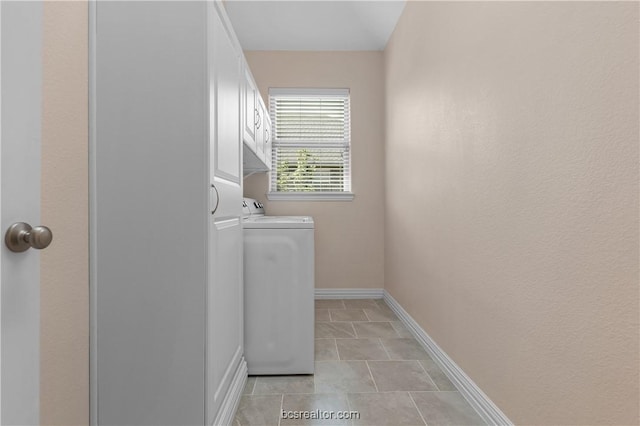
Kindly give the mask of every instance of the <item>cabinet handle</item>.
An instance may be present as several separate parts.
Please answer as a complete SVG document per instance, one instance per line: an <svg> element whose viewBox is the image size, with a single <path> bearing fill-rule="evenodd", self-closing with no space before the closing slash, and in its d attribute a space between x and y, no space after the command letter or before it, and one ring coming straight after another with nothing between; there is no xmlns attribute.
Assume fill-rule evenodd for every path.
<svg viewBox="0 0 640 426"><path fill-rule="evenodd" d="M261 114L258 111L258 116L257 129L260 129L262 120Z"/></svg>
<svg viewBox="0 0 640 426"><path fill-rule="evenodd" d="M259 127L260 115L258 110L256 108L254 111L254 125Z"/></svg>
<svg viewBox="0 0 640 426"><path fill-rule="evenodd" d="M214 215L218 208L219 207L220 199L219 193L217 189L214 184L211 184L211 186L215 192L216 196L216 203L215 207L211 212L212 215Z"/></svg>

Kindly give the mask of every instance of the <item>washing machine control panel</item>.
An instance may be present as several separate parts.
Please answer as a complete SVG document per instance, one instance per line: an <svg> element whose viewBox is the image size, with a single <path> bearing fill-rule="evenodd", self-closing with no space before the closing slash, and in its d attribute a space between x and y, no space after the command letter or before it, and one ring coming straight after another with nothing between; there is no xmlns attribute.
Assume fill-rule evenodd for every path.
<svg viewBox="0 0 640 426"><path fill-rule="evenodd" d="M264 206L260 201L254 199L248 198L243 198L243 212L245 216L256 215L265 215Z"/></svg>

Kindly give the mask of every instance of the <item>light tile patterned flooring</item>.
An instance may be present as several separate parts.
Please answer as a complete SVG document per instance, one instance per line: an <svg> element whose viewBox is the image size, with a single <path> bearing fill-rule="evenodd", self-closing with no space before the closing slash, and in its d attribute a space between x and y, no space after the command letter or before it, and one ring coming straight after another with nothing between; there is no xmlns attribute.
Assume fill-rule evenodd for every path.
<svg viewBox="0 0 640 426"><path fill-rule="evenodd" d="M478 425L485 424L387 305L381 300L316 300L315 347L315 374L292 376L249 376L233 425L373 425ZM280 419L283 410L306 411L322 410L343 411L357 411L361 418L348 420L328 420Z"/></svg>

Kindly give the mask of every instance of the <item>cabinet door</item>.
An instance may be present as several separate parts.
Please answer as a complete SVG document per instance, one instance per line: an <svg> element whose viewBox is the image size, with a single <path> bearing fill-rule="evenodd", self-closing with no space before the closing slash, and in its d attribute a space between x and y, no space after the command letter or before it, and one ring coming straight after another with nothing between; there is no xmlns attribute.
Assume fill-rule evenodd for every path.
<svg viewBox="0 0 640 426"><path fill-rule="evenodd" d="M243 69L243 118L244 126L243 135L245 143L255 152L256 150L256 143L255 138L256 120L258 115L257 104L257 89L247 63L245 61Z"/></svg>
<svg viewBox="0 0 640 426"><path fill-rule="evenodd" d="M264 161L266 166L268 170L271 170L272 148L272 136L271 129L272 131L271 121L267 113L265 111L264 130Z"/></svg>
<svg viewBox="0 0 640 426"><path fill-rule="evenodd" d="M264 143L265 139L264 135L265 109L259 92L256 92L256 98L258 99L256 103L257 114L255 138L257 147L256 152L260 160L264 162Z"/></svg>
<svg viewBox="0 0 640 426"><path fill-rule="evenodd" d="M230 28L225 26L226 20L222 20L217 4L208 3L208 25L210 92L210 137L211 199L209 230L209 267L207 293L207 384L206 388L207 410L207 424L211 424L215 419L242 357L243 349L243 284L242 275L243 265L242 226L241 119L241 52L236 46Z"/></svg>

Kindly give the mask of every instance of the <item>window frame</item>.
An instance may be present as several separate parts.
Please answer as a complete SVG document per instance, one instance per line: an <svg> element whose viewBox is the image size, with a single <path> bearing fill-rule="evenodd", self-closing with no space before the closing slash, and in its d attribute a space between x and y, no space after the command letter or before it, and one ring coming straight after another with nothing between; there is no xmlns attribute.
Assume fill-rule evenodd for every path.
<svg viewBox="0 0 640 426"><path fill-rule="evenodd" d="M346 88L269 88L269 112L272 122L271 131L272 149L271 162L271 170L269 174L269 189L266 195L269 201L350 201L354 199L354 194L352 190L352 172L351 133L350 89ZM277 161L276 150L280 147L285 147L290 144L297 147L336 149L336 142L321 142L315 141L291 143L277 140L276 136L278 127L274 105L274 98L288 96L294 97L341 98L346 98L346 114L345 119L348 126L346 133L346 141L342 142L348 154L347 163L342 178L347 190L337 191L290 192L286 191L277 191L275 187L277 180Z"/></svg>

